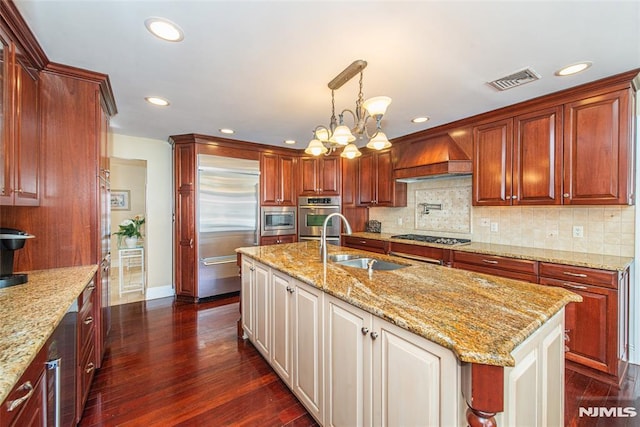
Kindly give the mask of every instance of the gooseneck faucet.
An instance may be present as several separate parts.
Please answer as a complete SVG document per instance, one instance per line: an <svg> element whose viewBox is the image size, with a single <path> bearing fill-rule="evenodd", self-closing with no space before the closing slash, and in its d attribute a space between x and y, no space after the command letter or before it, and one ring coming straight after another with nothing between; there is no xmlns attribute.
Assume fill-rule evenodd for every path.
<svg viewBox="0 0 640 427"><path fill-rule="evenodd" d="M344 221L346 234L352 234L352 230L350 225L348 221L345 216L340 213L336 212L328 215L325 219L322 228L320 243L320 257L322 262L324 266L326 266L327 258L327 252L326 231L327 225L330 219L335 216L339 216Z"/></svg>

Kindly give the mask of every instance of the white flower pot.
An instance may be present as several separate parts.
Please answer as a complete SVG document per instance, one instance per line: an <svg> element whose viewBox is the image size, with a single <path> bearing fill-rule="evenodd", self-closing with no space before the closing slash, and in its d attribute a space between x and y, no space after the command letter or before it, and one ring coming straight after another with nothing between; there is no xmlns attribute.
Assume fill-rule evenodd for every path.
<svg viewBox="0 0 640 427"><path fill-rule="evenodd" d="M137 245L138 238L136 237L125 237L124 242L125 240L125 246L128 248L135 248Z"/></svg>

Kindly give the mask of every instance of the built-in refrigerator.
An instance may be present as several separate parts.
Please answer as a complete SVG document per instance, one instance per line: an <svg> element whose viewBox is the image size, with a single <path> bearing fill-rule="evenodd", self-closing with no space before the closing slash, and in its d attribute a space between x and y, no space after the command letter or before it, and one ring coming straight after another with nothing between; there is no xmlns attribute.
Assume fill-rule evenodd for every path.
<svg viewBox="0 0 640 427"><path fill-rule="evenodd" d="M258 161L199 154L198 158L197 217L198 243L197 254L199 262L198 279L198 298L205 298L240 291L240 284L235 249L239 247L253 246L258 244L259 192L259 177L260 173Z"/></svg>

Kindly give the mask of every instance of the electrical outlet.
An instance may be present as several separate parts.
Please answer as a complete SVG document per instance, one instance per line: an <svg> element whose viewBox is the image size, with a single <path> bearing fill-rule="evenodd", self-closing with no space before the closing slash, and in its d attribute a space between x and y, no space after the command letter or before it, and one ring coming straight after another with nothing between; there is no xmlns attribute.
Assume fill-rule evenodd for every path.
<svg viewBox="0 0 640 427"><path fill-rule="evenodd" d="M583 226L573 226L573 237L578 238L583 238L584 236L584 231Z"/></svg>
<svg viewBox="0 0 640 427"><path fill-rule="evenodd" d="M490 225L490 231L493 232L498 232L498 223L496 222L491 222Z"/></svg>
<svg viewBox="0 0 640 427"><path fill-rule="evenodd" d="M490 225L490 219L488 218L481 218L480 221L480 225L484 227L489 227Z"/></svg>
<svg viewBox="0 0 640 427"><path fill-rule="evenodd" d="M397 225L401 225L403 224L403 220L402 217L398 217L397 220Z"/></svg>

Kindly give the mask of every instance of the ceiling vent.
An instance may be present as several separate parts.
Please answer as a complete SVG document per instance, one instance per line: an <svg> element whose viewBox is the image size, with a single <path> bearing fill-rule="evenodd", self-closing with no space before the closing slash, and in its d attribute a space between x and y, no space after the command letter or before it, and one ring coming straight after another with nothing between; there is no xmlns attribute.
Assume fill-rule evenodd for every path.
<svg viewBox="0 0 640 427"><path fill-rule="evenodd" d="M487 83L500 91L502 91L509 89L534 81L538 80L542 77L531 68L526 68L516 72L512 74L495 80Z"/></svg>

